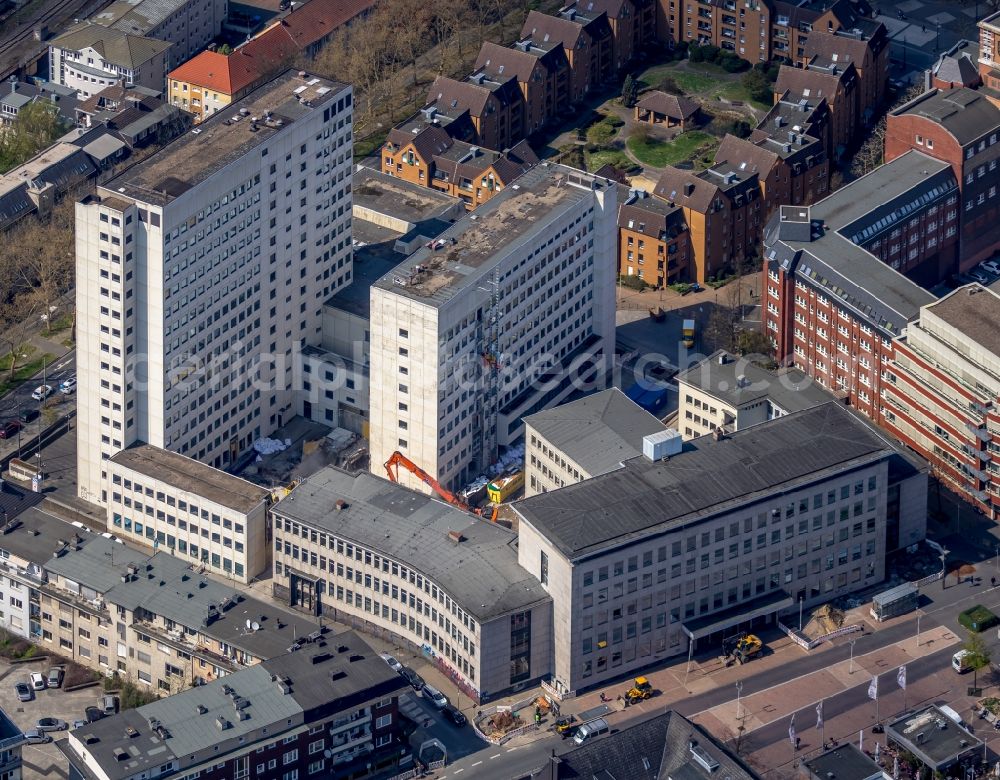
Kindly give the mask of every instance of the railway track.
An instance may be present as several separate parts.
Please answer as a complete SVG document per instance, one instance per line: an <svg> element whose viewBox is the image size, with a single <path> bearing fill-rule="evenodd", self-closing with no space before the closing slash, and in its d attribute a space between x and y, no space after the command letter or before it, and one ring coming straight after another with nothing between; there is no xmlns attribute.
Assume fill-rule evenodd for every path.
<svg viewBox="0 0 1000 780"><path fill-rule="evenodd" d="M42 8L40 15L18 25L0 38L0 79L4 79L47 48L46 44L38 42L29 55L23 50L23 43L31 40L36 28L43 27L51 23L57 23L83 5L79 0L54 0Z"/></svg>

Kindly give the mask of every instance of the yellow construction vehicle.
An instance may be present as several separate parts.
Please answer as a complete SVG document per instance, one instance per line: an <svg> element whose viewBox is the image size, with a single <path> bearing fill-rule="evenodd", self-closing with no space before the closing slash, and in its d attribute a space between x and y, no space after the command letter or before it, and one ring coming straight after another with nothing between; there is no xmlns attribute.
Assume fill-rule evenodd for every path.
<svg viewBox="0 0 1000 780"><path fill-rule="evenodd" d="M756 636L752 634L747 634L738 638L730 640L724 643L725 664L729 667L733 663L737 663L742 664L759 654L763 647L762 641Z"/></svg>
<svg viewBox="0 0 1000 780"><path fill-rule="evenodd" d="M634 681L634 685L624 695L627 704L634 704L639 701L651 698L656 692L646 677L637 677Z"/></svg>

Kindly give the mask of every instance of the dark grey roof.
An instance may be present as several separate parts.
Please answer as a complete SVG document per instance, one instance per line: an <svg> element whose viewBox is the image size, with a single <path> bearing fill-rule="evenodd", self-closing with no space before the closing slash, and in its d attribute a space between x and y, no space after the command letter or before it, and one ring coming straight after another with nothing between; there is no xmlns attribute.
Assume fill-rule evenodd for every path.
<svg viewBox="0 0 1000 780"><path fill-rule="evenodd" d="M0 535L0 548L21 559L41 565L49 561L56 550L61 548L78 534L82 537L87 536L87 531L81 530L32 506L22 510L17 517L18 522L12 524L9 531Z"/></svg>
<svg viewBox="0 0 1000 780"><path fill-rule="evenodd" d="M738 408L758 400L769 399L772 404L787 412L799 411L833 400L834 396L827 390L819 385L814 378L795 368L780 369L776 372L767 370L745 358L737 357L720 349L706 359L677 375L676 381L686 383L730 405Z"/></svg>
<svg viewBox="0 0 1000 780"><path fill-rule="evenodd" d="M804 766L815 780L871 780L882 777L882 770L873 760L859 750L853 742L847 742L827 751L816 757L803 762Z"/></svg>
<svg viewBox="0 0 1000 780"><path fill-rule="evenodd" d="M357 634L349 631L337 635L330 633L296 651L140 707L75 729L60 747L74 765L90 778L98 776L91 767L84 766L78 752L87 751L105 776L115 780L157 768L175 759L182 770L216 757L221 760L231 752L259 742L270 742L310 720L310 711L320 710L330 713L353 710L368 701L390 696L406 685ZM127 756L119 761L115 752L125 749Z"/></svg>
<svg viewBox="0 0 1000 780"><path fill-rule="evenodd" d="M886 725L886 733L896 742L915 755L933 770L943 769L955 761L958 757L968 754L980 754L983 748L982 741L958 725L935 706L929 706L917 711L912 711Z"/></svg>
<svg viewBox="0 0 1000 780"><path fill-rule="evenodd" d="M0 225L0 229L5 229L27 215L33 212L37 207L28 195L27 182L7 181L0 181Z"/></svg>
<svg viewBox="0 0 1000 780"><path fill-rule="evenodd" d="M5 481L0 483L0 522L12 520L28 509L40 503L44 498L43 494L23 489Z"/></svg>
<svg viewBox="0 0 1000 780"><path fill-rule="evenodd" d="M758 780L759 776L698 725L672 710L558 755L555 777L559 779L601 780L607 778L638 780L709 780L722 777L731 780Z"/></svg>
<svg viewBox="0 0 1000 780"><path fill-rule="evenodd" d="M90 21L85 21L71 27L49 43L52 47L77 52L91 47L101 55L104 60L129 70L136 70L168 49L173 44L159 40L106 27Z"/></svg>
<svg viewBox="0 0 1000 780"><path fill-rule="evenodd" d="M616 387L535 414L524 418L525 424L531 427L551 445L577 464L591 476L602 474L620 467L622 461L641 455L644 436L663 431L666 426L627 397Z"/></svg>
<svg viewBox="0 0 1000 780"><path fill-rule="evenodd" d="M765 259L792 271L805 283L821 289L840 305L852 308L876 326L893 335L898 335L919 312L920 307L935 300L934 296L859 246L860 242L869 243L881 234L957 187L951 166L917 151L910 151L846 186L809 208L813 240L790 240L781 229L776 214L765 229Z"/></svg>
<svg viewBox="0 0 1000 780"><path fill-rule="evenodd" d="M20 729L4 711L0 708L0 750L7 750L21 743L23 735Z"/></svg>
<svg viewBox="0 0 1000 780"><path fill-rule="evenodd" d="M269 492L262 487L174 452L141 442L137 443L113 455L111 461L145 476L158 480L214 503L245 514L252 511L266 502Z"/></svg>
<svg viewBox="0 0 1000 780"><path fill-rule="evenodd" d="M960 145L964 146L996 131L1000 126L1000 110L984 96L977 91L965 87L943 90L931 90L892 113L897 116L906 114L920 116L938 124L954 136Z"/></svg>
<svg viewBox="0 0 1000 780"><path fill-rule="evenodd" d="M69 549L59 557L48 557L44 563L45 570L66 578L94 590L99 594L104 594L121 581L121 577L129 564L137 565L145 562L149 556L122 544L98 535L83 535L85 543L77 549Z"/></svg>
<svg viewBox="0 0 1000 780"><path fill-rule="evenodd" d="M403 179L385 174L365 166L357 166L352 178L352 206L387 214L396 219L413 224L447 213L459 206L464 210L460 199L450 196L431 187L414 184Z"/></svg>
<svg viewBox="0 0 1000 780"><path fill-rule="evenodd" d="M513 505L520 515L570 559L578 559L682 526L693 525L708 517L759 501L781 491L791 490L890 456L895 450L871 425L841 405L831 402L728 435L719 441L708 435L685 443L683 451L664 462L651 462L642 457L627 461L621 469L602 476L522 500Z"/></svg>
<svg viewBox="0 0 1000 780"><path fill-rule="evenodd" d="M539 582L518 565L515 547L517 536L514 532L459 510L434 498L411 490L369 473L350 474L328 466L305 480L273 508L273 514L315 527L404 563L434 582L465 610L481 622L549 599ZM456 544L447 537L450 531L459 531L465 539ZM338 511L337 500L344 500L347 505Z"/></svg>
<svg viewBox="0 0 1000 780"><path fill-rule="evenodd" d="M105 600L110 604L120 605L131 611L140 607L153 615L172 620L180 625L196 629L208 636L244 650L259 658L269 658L284 652L299 638L316 630L317 624L241 593L235 585L223 584L197 573L191 565L167 553L159 552L139 564L137 574L124 583L120 581L106 593ZM259 623L260 631L246 631L246 620ZM116 567L119 576L125 572L126 566Z"/></svg>
<svg viewBox="0 0 1000 780"><path fill-rule="evenodd" d="M926 312L937 317L958 331L971 342L982 347L994 355L1000 355L1000 295L993 291L978 284L971 284L958 289L925 308Z"/></svg>
<svg viewBox="0 0 1000 780"><path fill-rule="evenodd" d="M290 694L307 714L326 708L334 710L346 709L352 701L356 703L369 698L384 698L407 687L405 680L390 668L376 652L354 632L346 631L338 634L326 633L320 640L304 644L299 650L262 662L261 667L283 679L291 689Z"/></svg>

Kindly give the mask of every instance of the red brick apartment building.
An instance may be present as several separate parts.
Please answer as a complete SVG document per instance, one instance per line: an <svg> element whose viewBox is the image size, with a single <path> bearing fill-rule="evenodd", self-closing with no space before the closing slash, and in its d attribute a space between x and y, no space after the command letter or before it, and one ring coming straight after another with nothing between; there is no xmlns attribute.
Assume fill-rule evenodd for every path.
<svg viewBox="0 0 1000 780"><path fill-rule="evenodd" d="M861 127L860 110L860 80L853 64L842 65L830 59L822 59L817 54L802 68L782 66L774 86L774 99L776 103L783 101L798 104L802 101L825 101L829 110L829 153L838 160L852 144Z"/></svg>
<svg viewBox="0 0 1000 780"><path fill-rule="evenodd" d="M964 88L947 90L933 89L888 115L885 142L885 159L890 162L911 150L918 150L950 165L959 184L960 257L959 270L966 270L995 254L998 249L996 235L997 226L1000 221L1000 200L997 196L1000 177L1000 111L982 92Z"/></svg>
<svg viewBox="0 0 1000 780"><path fill-rule="evenodd" d="M573 0L562 10L575 12L577 19L592 18L602 13L606 15L611 28L613 49L613 66L619 73L648 46L654 43L656 39L655 0Z"/></svg>
<svg viewBox="0 0 1000 780"><path fill-rule="evenodd" d="M939 300L922 306L918 319L907 326L906 333L894 340L895 355L887 369L883 390L882 423L896 436L928 460L936 472L954 486L971 503L995 520L1000 520L1000 295L975 284L958 289Z"/></svg>
<svg viewBox="0 0 1000 780"><path fill-rule="evenodd" d="M983 92L991 102L1000 107L1000 11L979 21L978 25L980 33L978 61L979 71L982 80Z"/></svg>
<svg viewBox="0 0 1000 780"><path fill-rule="evenodd" d="M880 400L887 365L893 356L893 342L926 304L936 299L917 283L935 285L954 268L958 247L958 184L950 166L921 152L911 151L846 186L809 208L784 206L770 220L764 235L763 324L783 362L807 372L832 391L846 391L852 403L875 421L881 418Z"/></svg>
<svg viewBox="0 0 1000 780"><path fill-rule="evenodd" d="M689 234L682 209L676 204L672 205L643 191L619 186L619 274L623 276L635 276L654 286L662 287L680 280L682 272L687 272L690 259Z"/></svg>
<svg viewBox="0 0 1000 780"><path fill-rule="evenodd" d="M584 14L571 8L562 10L558 17L531 10L522 27L520 41L528 41L532 47L549 48L553 42L561 46L569 63L570 73L569 99L571 103L579 103L589 91L611 82L616 76L612 30L606 12Z"/></svg>
<svg viewBox="0 0 1000 780"><path fill-rule="evenodd" d="M539 160L527 142L521 141L503 152L496 152L462 141L451 138L443 128L433 125L417 125L409 132L402 127L391 130L381 151L381 171L420 186L429 187L462 200L469 211L487 201L528 170L538 164Z"/></svg>
<svg viewBox="0 0 1000 780"><path fill-rule="evenodd" d="M884 25L871 18L871 9L866 3L849 0L803 0L794 3L777 0L657 0L657 28L660 39L693 44L711 44L730 51L751 62L781 59L794 63L808 61L808 45L814 33L836 34L841 32L867 42L880 52L885 49L885 58L888 63L888 39Z"/></svg>
<svg viewBox="0 0 1000 780"><path fill-rule="evenodd" d="M530 40L516 41L510 48L484 41L475 64L474 73L481 73L493 81L514 76L520 88L524 104L524 132L529 137L559 116L565 116L569 109L569 63L562 47L557 45L547 49L533 46Z"/></svg>
<svg viewBox="0 0 1000 780"><path fill-rule="evenodd" d="M494 80L481 70L460 81L449 77L438 76L429 90L423 111L434 110L437 114L456 119L462 114L467 113L473 127L476 143L489 149L500 150L510 147L525 137L525 105L517 79L512 75L507 75Z"/></svg>

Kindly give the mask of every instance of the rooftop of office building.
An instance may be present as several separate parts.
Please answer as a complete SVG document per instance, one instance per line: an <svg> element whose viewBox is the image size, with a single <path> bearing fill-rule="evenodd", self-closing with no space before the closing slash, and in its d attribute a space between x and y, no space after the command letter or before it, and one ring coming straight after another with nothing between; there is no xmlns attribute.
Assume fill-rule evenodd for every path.
<svg viewBox="0 0 1000 780"><path fill-rule="evenodd" d="M767 498L777 491L791 491L839 473L890 457L895 451L892 445L861 417L839 404L831 402L718 438L707 435L685 443L682 451L665 461L653 462L642 456L625 462L619 470L514 503L519 514L570 559L584 558L675 528L686 526Z"/></svg>
<svg viewBox="0 0 1000 780"><path fill-rule="evenodd" d="M893 112L894 116L910 115L925 118L939 125L947 131L963 146L974 142L986 135L997 131L1000 126L1000 109L978 91L963 87L953 89L928 91Z"/></svg>
<svg viewBox="0 0 1000 780"><path fill-rule="evenodd" d="M548 598L540 583L517 564L516 533L462 511L439 500L367 473L348 473L329 466L305 480L273 508L275 515L307 524L401 562L431 580L472 616L483 621L535 604Z"/></svg>
<svg viewBox="0 0 1000 780"><path fill-rule="evenodd" d="M1000 355L1000 294L993 290L977 284L971 284L957 289L939 300L926 306L924 310L936 316L963 335L967 340L982 347L994 355Z"/></svg>
<svg viewBox="0 0 1000 780"><path fill-rule="evenodd" d="M210 502L244 513L248 513L265 502L269 494L267 490L257 485L174 452L140 442L114 454L110 460L138 473L201 497Z"/></svg>
<svg viewBox="0 0 1000 780"><path fill-rule="evenodd" d="M128 168L102 186L101 191L106 195L121 194L139 201L161 206L180 196L224 167L238 160L289 125L315 111L320 111L348 87L344 84L290 69L243 98L220 110L196 127L171 142L158 152Z"/></svg>
<svg viewBox="0 0 1000 780"><path fill-rule="evenodd" d="M614 183L563 166L542 164L525 173L513 184L503 189L487 202L455 223L430 245L418 249L400 266L377 282L375 287L414 299L432 306L443 305L487 276L496 264L535 238L543 227L540 223L557 212L573 212L591 196L592 188L603 189L614 187Z"/></svg>

